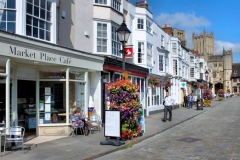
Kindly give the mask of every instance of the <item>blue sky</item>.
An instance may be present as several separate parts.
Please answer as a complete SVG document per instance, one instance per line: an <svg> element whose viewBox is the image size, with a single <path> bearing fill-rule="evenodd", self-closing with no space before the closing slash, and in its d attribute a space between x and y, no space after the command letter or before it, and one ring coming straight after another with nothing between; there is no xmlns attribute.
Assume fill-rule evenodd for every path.
<svg viewBox="0 0 240 160"><path fill-rule="evenodd" d="M223 47L227 50L232 49L233 53L233 62L240 62L240 0L147 0L148 6L149 4L149 9L153 14L154 21L158 23L161 27L164 24L171 24L173 28L177 28L181 30L185 30L185 34L188 44L188 48L192 49L192 41L191 37L193 32L200 34L205 28L207 33L214 32L215 44L215 54L222 54ZM134 4L138 2L142 0L130 0Z"/></svg>

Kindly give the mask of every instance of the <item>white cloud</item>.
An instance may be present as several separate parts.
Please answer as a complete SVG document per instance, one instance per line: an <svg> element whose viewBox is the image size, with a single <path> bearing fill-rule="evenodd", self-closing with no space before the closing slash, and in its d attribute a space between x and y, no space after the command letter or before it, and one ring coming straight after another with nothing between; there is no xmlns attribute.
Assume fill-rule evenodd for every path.
<svg viewBox="0 0 240 160"><path fill-rule="evenodd" d="M164 13L160 13L155 19L157 23L161 26L163 26L165 24L171 24L173 28L191 28L202 27L206 27L211 25L211 22L209 21L205 18L201 16L197 17L194 13L189 14L191 13L185 14L187 13L176 13L172 14Z"/></svg>
<svg viewBox="0 0 240 160"><path fill-rule="evenodd" d="M240 53L240 43L235 43L227 42L223 41L215 40L215 47L214 45L215 49L215 54L222 54L223 48L223 46L225 50L230 50L232 49L233 54Z"/></svg>

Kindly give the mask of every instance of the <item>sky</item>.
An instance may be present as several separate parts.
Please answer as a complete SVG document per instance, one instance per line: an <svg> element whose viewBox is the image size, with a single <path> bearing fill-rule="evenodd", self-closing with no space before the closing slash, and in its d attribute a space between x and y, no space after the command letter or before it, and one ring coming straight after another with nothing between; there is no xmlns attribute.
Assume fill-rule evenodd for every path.
<svg viewBox="0 0 240 160"><path fill-rule="evenodd" d="M177 28L180 30L185 30L185 37L187 40L187 48L192 49L192 33L194 32L198 34L203 33L204 28L208 34L212 31L214 34L215 46L215 55L222 54L223 47L226 50L232 50L233 54L233 63L240 63L240 0L147 0L148 5L149 5L148 9L152 12L154 21L162 27L165 24L171 24L172 28ZM130 0L133 4L143 0Z"/></svg>

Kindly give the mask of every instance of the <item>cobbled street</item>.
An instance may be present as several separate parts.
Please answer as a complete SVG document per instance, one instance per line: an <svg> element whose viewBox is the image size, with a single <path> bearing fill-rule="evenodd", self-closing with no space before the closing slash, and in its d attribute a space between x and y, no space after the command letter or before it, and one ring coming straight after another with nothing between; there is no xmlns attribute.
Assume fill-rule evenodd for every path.
<svg viewBox="0 0 240 160"><path fill-rule="evenodd" d="M191 119L165 131L153 137L143 141L131 147L130 145L128 149L121 150L110 154L103 157L98 158L98 160L105 160L109 159L114 160L124 160L128 159L137 160L141 159L178 160L191 160L197 159L202 160L240 160L240 126L239 128L240 120L240 97L235 97L233 98L227 99L222 103ZM171 123L170 121L165 123Z"/></svg>

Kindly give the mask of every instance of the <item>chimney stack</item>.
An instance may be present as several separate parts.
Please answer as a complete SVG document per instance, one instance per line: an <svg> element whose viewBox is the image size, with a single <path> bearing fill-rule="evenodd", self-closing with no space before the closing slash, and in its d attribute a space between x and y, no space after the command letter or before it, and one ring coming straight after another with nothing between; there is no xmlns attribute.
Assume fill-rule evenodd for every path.
<svg viewBox="0 0 240 160"><path fill-rule="evenodd" d="M147 0L142 0L138 2L136 2L136 7L139 7L148 9L148 7Z"/></svg>

